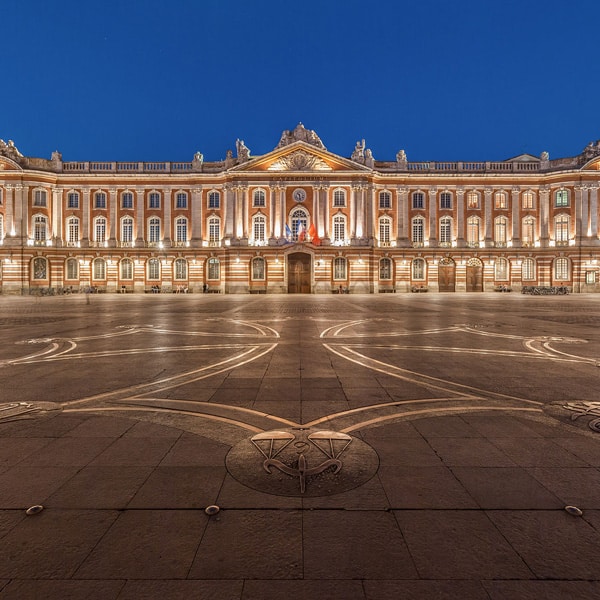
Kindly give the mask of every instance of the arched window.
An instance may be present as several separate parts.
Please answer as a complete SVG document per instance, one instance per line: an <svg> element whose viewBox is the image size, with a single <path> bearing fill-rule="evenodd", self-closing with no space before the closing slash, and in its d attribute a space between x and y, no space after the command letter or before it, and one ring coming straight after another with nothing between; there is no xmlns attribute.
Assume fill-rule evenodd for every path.
<svg viewBox="0 0 600 600"><path fill-rule="evenodd" d="M467 245L471 247L478 247L480 243L480 217L472 216L467 219Z"/></svg>
<svg viewBox="0 0 600 600"><path fill-rule="evenodd" d="M41 257L37 257L33 259L32 265L33 279L38 280L43 280L47 279L48 275L48 267L46 258Z"/></svg>
<svg viewBox="0 0 600 600"><path fill-rule="evenodd" d="M569 238L569 215L558 215L554 221L554 236L555 242L559 245L564 245L568 244Z"/></svg>
<svg viewBox="0 0 600 600"><path fill-rule="evenodd" d="M67 219L67 243L70 245L78 245L79 240L80 223L78 217L71 217Z"/></svg>
<svg viewBox="0 0 600 600"><path fill-rule="evenodd" d="M147 263L147 278L150 280L160 280L160 261L155 258L150 258Z"/></svg>
<svg viewBox="0 0 600 600"><path fill-rule="evenodd" d="M424 194L421 192L414 192L412 195L412 205L413 209L423 209L424 207Z"/></svg>
<svg viewBox="0 0 600 600"><path fill-rule="evenodd" d="M133 207L133 196L132 192L123 192L121 198L121 203L122 209L132 209Z"/></svg>
<svg viewBox="0 0 600 600"><path fill-rule="evenodd" d="M121 261L120 266L120 278L123 280L133 280L133 262L130 258L126 258Z"/></svg>
<svg viewBox="0 0 600 600"><path fill-rule="evenodd" d="M480 197L478 193L474 191L469 191L466 196L466 201L467 209L479 209L480 205Z"/></svg>
<svg viewBox="0 0 600 600"><path fill-rule="evenodd" d="M69 258L66 262L66 279L71 281L79 279L79 261L74 258Z"/></svg>
<svg viewBox="0 0 600 600"><path fill-rule="evenodd" d="M442 192L440 195L440 209L452 209L452 194L449 192Z"/></svg>
<svg viewBox="0 0 600 600"><path fill-rule="evenodd" d="M292 239L295 241L301 240L307 232L308 226L308 213L302 208L297 206L292 212L290 216L291 221Z"/></svg>
<svg viewBox="0 0 600 600"><path fill-rule="evenodd" d="M133 218L129 217L123 217L121 220L121 242L129 244L133 242Z"/></svg>
<svg viewBox="0 0 600 600"><path fill-rule="evenodd" d="M33 205L36 207L47 207L47 191L42 189L38 189L34 191Z"/></svg>
<svg viewBox="0 0 600 600"><path fill-rule="evenodd" d="M447 246L451 245L452 241L452 217L441 217L439 224L439 240L441 245Z"/></svg>
<svg viewBox="0 0 600 600"><path fill-rule="evenodd" d="M207 262L207 280L220 280L220 264L219 260L215 257L210 257Z"/></svg>
<svg viewBox="0 0 600 600"><path fill-rule="evenodd" d="M522 194L522 208L526 210L533 209L534 209L535 195L532 191L527 191Z"/></svg>
<svg viewBox="0 0 600 600"><path fill-rule="evenodd" d="M379 264L379 280L392 280L392 261L389 257L385 257L380 259Z"/></svg>
<svg viewBox="0 0 600 600"><path fill-rule="evenodd" d="M161 231L160 218L154 217L148 220L148 242L152 244L156 244L160 242L161 238Z"/></svg>
<svg viewBox="0 0 600 600"><path fill-rule="evenodd" d="M151 209L159 209L160 207L160 203L161 197L159 192L153 191L155 192L150 192L148 196L148 207Z"/></svg>
<svg viewBox="0 0 600 600"><path fill-rule="evenodd" d="M423 245L424 241L424 224L425 222L423 217L419 216L412 219L412 244L418 246Z"/></svg>
<svg viewBox="0 0 600 600"><path fill-rule="evenodd" d="M495 280L504 281L509 279L509 267L508 260L505 258L501 257L496 260L495 265Z"/></svg>
<svg viewBox="0 0 600 600"><path fill-rule="evenodd" d="M252 227L254 243L260 245L264 244L266 241L266 220L265 216L261 214L256 214L258 215L254 215L252 222L254 223Z"/></svg>
<svg viewBox="0 0 600 600"><path fill-rule="evenodd" d="M566 257L557 257L554 262L554 280L562 282L565 280L569 280L570 276L569 261Z"/></svg>
<svg viewBox="0 0 600 600"><path fill-rule="evenodd" d="M174 278L177 280L187 280L187 261L183 258L177 258L174 262Z"/></svg>
<svg viewBox="0 0 600 600"><path fill-rule="evenodd" d="M334 280L347 280L347 262L345 258L341 257L336 257L333 262L333 276Z"/></svg>
<svg viewBox="0 0 600 600"><path fill-rule="evenodd" d="M496 247L505 247L507 244L507 229L508 221L506 217L497 217L494 221L494 241Z"/></svg>
<svg viewBox="0 0 600 600"><path fill-rule="evenodd" d="M265 262L264 258L260 257L256 257L252 259L251 269L252 279L255 280L264 280L266 272L265 269Z"/></svg>
<svg viewBox="0 0 600 600"><path fill-rule="evenodd" d="M568 190L564 189L560 189L555 192L555 207L564 207L569 206L569 197Z"/></svg>
<svg viewBox="0 0 600 600"><path fill-rule="evenodd" d="M35 242L45 242L47 239L47 233L48 221L46 216L42 215L34 215L34 238Z"/></svg>
<svg viewBox="0 0 600 600"><path fill-rule="evenodd" d="M208 208L211 209L219 209L220 207L220 192L216 191L210 191L208 195Z"/></svg>
<svg viewBox="0 0 600 600"><path fill-rule="evenodd" d="M4 229L4 217L1 213L0 216L0 240L3 240L5 236Z"/></svg>
<svg viewBox="0 0 600 600"><path fill-rule="evenodd" d="M180 191L181 192L177 192L175 199L175 208L178 209L187 209L188 200L188 196L186 192Z"/></svg>
<svg viewBox="0 0 600 600"><path fill-rule="evenodd" d="M533 246L535 241L535 221L534 217L530 216L525 216L522 221L522 230L521 237L523 246Z"/></svg>
<svg viewBox="0 0 600 600"><path fill-rule="evenodd" d="M97 209L106 209L106 193L101 191L95 193L94 207Z"/></svg>
<svg viewBox="0 0 600 600"><path fill-rule="evenodd" d="M212 245L219 245L221 237L220 232L220 218L213 216L208 219L208 223L209 243Z"/></svg>
<svg viewBox="0 0 600 600"><path fill-rule="evenodd" d="M253 206L256 207L265 207L266 205L266 195L264 190L262 189L256 189L253 194Z"/></svg>
<svg viewBox="0 0 600 600"><path fill-rule="evenodd" d="M177 217L175 220L175 242L178 244L183 244L187 243L188 239L188 222L187 218L183 217Z"/></svg>
<svg viewBox="0 0 600 600"><path fill-rule="evenodd" d="M522 266L521 271L522 279L523 281L532 280L536 280L536 266L534 258L527 258L522 261Z"/></svg>
<svg viewBox="0 0 600 600"><path fill-rule="evenodd" d="M346 194L345 190L339 188L334 190L333 195L333 207L346 207Z"/></svg>
<svg viewBox="0 0 600 600"><path fill-rule="evenodd" d="M346 218L343 214L339 214L333 217L333 238L332 243L340 245L345 243L346 235Z"/></svg>
<svg viewBox="0 0 600 600"><path fill-rule="evenodd" d="M382 209L390 209L391 207L391 193L388 191L381 191L379 194L379 208Z"/></svg>
<svg viewBox="0 0 600 600"><path fill-rule="evenodd" d="M78 209L79 207L79 193L75 191L72 191L68 193L67 198L67 208L72 209Z"/></svg>
<svg viewBox="0 0 600 600"><path fill-rule="evenodd" d="M107 222L105 217L97 217L94 221L94 241L97 243L104 243L106 240L106 230Z"/></svg>
<svg viewBox="0 0 600 600"><path fill-rule="evenodd" d="M380 245L389 246L391 237L391 226L392 222L389 217L381 217L379 220L379 239Z"/></svg>
<svg viewBox="0 0 600 600"><path fill-rule="evenodd" d="M106 280L106 263L104 259L100 258L96 258L93 262L92 275L94 280Z"/></svg>
<svg viewBox="0 0 600 600"><path fill-rule="evenodd" d="M494 205L495 209L507 209L508 207L507 196L506 192L500 191L494 194Z"/></svg>
<svg viewBox="0 0 600 600"><path fill-rule="evenodd" d="M426 277L426 267L425 260L421 258L417 258L412 261L412 280L424 280Z"/></svg>

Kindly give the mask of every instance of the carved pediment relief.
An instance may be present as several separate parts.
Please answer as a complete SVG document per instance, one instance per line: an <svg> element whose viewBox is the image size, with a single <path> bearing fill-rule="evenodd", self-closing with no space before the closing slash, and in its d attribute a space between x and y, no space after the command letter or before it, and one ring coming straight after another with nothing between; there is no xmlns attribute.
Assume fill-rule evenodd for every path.
<svg viewBox="0 0 600 600"><path fill-rule="evenodd" d="M333 169L323 159L315 155L309 153L302 150L299 150L281 157L270 165L268 168L269 171L330 171Z"/></svg>
<svg viewBox="0 0 600 600"><path fill-rule="evenodd" d="M20 167L16 164L13 161L4 159L0 156L0 172L5 171L9 171L20 170Z"/></svg>

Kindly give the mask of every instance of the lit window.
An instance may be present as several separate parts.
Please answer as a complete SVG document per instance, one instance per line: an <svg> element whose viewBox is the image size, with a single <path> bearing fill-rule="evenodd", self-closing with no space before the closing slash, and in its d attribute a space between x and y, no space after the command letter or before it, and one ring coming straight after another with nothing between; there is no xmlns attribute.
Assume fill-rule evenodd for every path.
<svg viewBox="0 0 600 600"><path fill-rule="evenodd" d="M569 280L569 262L567 258L563 257L555 258L554 265L554 279L560 281Z"/></svg>
<svg viewBox="0 0 600 600"><path fill-rule="evenodd" d="M265 262L264 258L260 257L255 257L252 261L252 280L265 280Z"/></svg>
<svg viewBox="0 0 600 600"><path fill-rule="evenodd" d="M47 218L42 215L36 215L34 218L34 240L37 242L42 242L46 241L47 237Z"/></svg>
<svg viewBox="0 0 600 600"><path fill-rule="evenodd" d="M467 208L470 209L478 209L480 204L479 194L476 192L471 191L467 193Z"/></svg>
<svg viewBox="0 0 600 600"><path fill-rule="evenodd" d="M345 216L341 215L336 215L333 219L333 243L343 243L346 237L346 221Z"/></svg>
<svg viewBox="0 0 600 600"><path fill-rule="evenodd" d="M533 192L529 191L523 193L522 198L522 208L525 209L533 209L534 207L534 201L535 197Z"/></svg>
<svg viewBox="0 0 600 600"><path fill-rule="evenodd" d="M508 260L504 258L498 258L495 263L495 279L501 281L508 280L508 275L509 271L508 264Z"/></svg>
<svg viewBox="0 0 600 600"><path fill-rule="evenodd" d="M160 280L160 262L157 258L152 258L148 260L147 267L147 278L150 280Z"/></svg>
<svg viewBox="0 0 600 600"><path fill-rule="evenodd" d="M183 217L180 217L175 220L175 242L180 244L188 241L188 223L187 219Z"/></svg>
<svg viewBox="0 0 600 600"><path fill-rule="evenodd" d="M417 258L412 261L412 280L425 280L425 260L421 258Z"/></svg>
<svg viewBox="0 0 600 600"><path fill-rule="evenodd" d="M424 240L424 221L423 217L415 217L412 221L412 243L422 244Z"/></svg>
<svg viewBox="0 0 600 600"><path fill-rule="evenodd" d="M379 219L379 239L380 243L388 245L390 243L391 229L391 219L387 217L383 217Z"/></svg>
<svg viewBox="0 0 600 600"><path fill-rule="evenodd" d="M133 242L133 219L130 217L126 217L121 220L121 241L125 243L129 243Z"/></svg>
<svg viewBox="0 0 600 600"><path fill-rule="evenodd" d="M568 191L564 189L556 190L555 197L555 207L565 207L569 205Z"/></svg>
<svg viewBox="0 0 600 600"><path fill-rule="evenodd" d="M33 278L37 280L42 280L47 279L47 260L42 257L37 257L33 259L32 267L33 271Z"/></svg>
<svg viewBox="0 0 600 600"><path fill-rule="evenodd" d="M120 278L123 280L133 280L133 260L125 258L121 261L120 266Z"/></svg>
<svg viewBox="0 0 600 600"><path fill-rule="evenodd" d="M148 223L148 242L152 243L156 243L160 242L161 236L161 231L160 220L157 218L151 218Z"/></svg>
<svg viewBox="0 0 600 600"><path fill-rule="evenodd" d="M554 238L557 243L568 243L569 235L569 217L566 215L560 215L555 218L554 225Z"/></svg>
<svg viewBox="0 0 600 600"><path fill-rule="evenodd" d="M220 242L220 220L216 217L211 217L208 221L209 242L214 244Z"/></svg>
<svg viewBox="0 0 600 600"><path fill-rule="evenodd" d="M334 280L345 280L347 277L347 262L345 258L341 257L336 257L333 262L333 276Z"/></svg>
<svg viewBox="0 0 600 600"><path fill-rule="evenodd" d="M333 202L333 206L336 207L344 207L346 204L346 194L344 190L342 189L336 189L335 191L334 189Z"/></svg>
<svg viewBox="0 0 600 600"><path fill-rule="evenodd" d="M176 194L175 207L177 209L187 209L187 193L183 192L179 192Z"/></svg>
<svg viewBox="0 0 600 600"><path fill-rule="evenodd" d="M266 238L266 219L264 215L257 215L253 217L253 235L255 243L261 243L265 242Z"/></svg>
<svg viewBox="0 0 600 600"><path fill-rule="evenodd" d="M480 218L473 216L468 218L467 223L467 244L472 247L477 247L480 242Z"/></svg>
<svg viewBox="0 0 600 600"><path fill-rule="evenodd" d="M220 193L216 191L213 191L208 194L208 208L211 209L216 209L220 208Z"/></svg>
<svg viewBox="0 0 600 600"><path fill-rule="evenodd" d="M507 194L504 192L496 192L494 196L494 205L496 209L505 209L508 207L507 200Z"/></svg>
<svg viewBox="0 0 600 600"><path fill-rule="evenodd" d="M207 280L216 280L220 279L220 263L218 259L214 257L210 257L207 262Z"/></svg>
<svg viewBox="0 0 600 600"><path fill-rule="evenodd" d="M70 244L76 244L79 240L79 218L72 217L67 220L67 242Z"/></svg>
<svg viewBox="0 0 600 600"><path fill-rule="evenodd" d="M443 244L450 244L452 240L452 219L449 217L444 217L440 219L439 230L440 228L440 236L439 241Z"/></svg>
<svg viewBox="0 0 600 600"><path fill-rule="evenodd" d="M496 246L505 246L507 242L507 226L508 222L505 217L497 217L494 222L494 239Z"/></svg>
<svg viewBox="0 0 600 600"><path fill-rule="evenodd" d="M390 258L384 257L379 262L379 280L392 280L392 262Z"/></svg>
<svg viewBox="0 0 600 600"><path fill-rule="evenodd" d="M525 258L522 263L522 280L535 280L535 260L532 258Z"/></svg>
<svg viewBox="0 0 600 600"><path fill-rule="evenodd" d="M107 222L103 216L94 220L94 242L102 243L106 241L106 226Z"/></svg>
<svg viewBox="0 0 600 600"><path fill-rule="evenodd" d="M308 213L302 208L296 208L290 215L291 219L291 223L292 237L294 241L302 241L303 236L307 233L308 221Z"/></svg>
<svg viewBox="0 0 600 600"><path fill-rule="evenodd" d="M187 280L187 262L184 258L179 258L174 261L174 274L176 280Z"/></svg>
<svg viewBox="0 0 600 600"><path fill-rule="evenodd" d="M79 280L79 263L77 259L73 258L69 258L66 262L66 279L71 280Z"/></svg>
<svg viewBox="0 0 600 600"><path fill-rule="evenodd" d="M528 246L534 245L535 237L535 220L532 216L528 216L523 218L522 223L522 241L523 245Z"/></svg>
<svg viewBox="0 0 600 600"><path fill-rule="evenodd" d="M106 263L104 259L98 258L93 261L93 280L106 280Z"/></svg>

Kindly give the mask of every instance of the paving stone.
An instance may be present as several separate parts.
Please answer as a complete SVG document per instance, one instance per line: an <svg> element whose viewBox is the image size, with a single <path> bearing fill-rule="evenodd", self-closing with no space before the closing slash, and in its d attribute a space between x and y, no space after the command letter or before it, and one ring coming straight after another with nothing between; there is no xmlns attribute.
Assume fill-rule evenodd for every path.
<svg viewBox="0 0 600 600"><path fill-rule="evenodd" d="M20 463L29 456L38 452L53 440L50 438L28 438L0 437L0 467L11 467Z"/></svg>
<svg viewBox="0 0 600 600"><path fill-rule="evenodd" d="M491 467L506 467L515 466L515 463L504 453L486 439L482 438L449 438L435 437L428 440L432 447L445 465L452 467L457 467L461 466L470 467L484 466Z"/></svg>
<svg viewBox="0 0 600 600"><path fill-rule="evenodd" d="M578 600L598 600L600 596L600 581L486 581L482 582L491 600L505 600L509 599L528 600L565 600L569 599Z"/></svg>
<svg viewBox="0 0 600 600"><path fill-rule="evenodd" d="M110 416L92 416L67 432L66 435L78 437L119 437L135 425L136 420Z"/></svg>
<svg viewBox="0 0 600 600"><path fill-rule="evenodd" d="M287 509L300 509L302 505L302 499L298 497L289 496L281 496L267 493L249 488L235 480L229 473L224 480L218 496L216 504L226 509L274 509L278 508Z"/></svg>
<svg viewBox="0 0 600 600"><path fill-rule="evenodd" d="M302 516L300 511L270 510L241 510L237 511L223 511L210 520L187 578L216 579L299 579L303 578L302 551Z"/></svg>
<svg viewBox="0 0 600 600"><path fill-rule="evenodd" d="M300 581L249 580L244 582L244 589L240 600L260 600L282 598L289 600L312 600L319 598L330 600L365 600L362 582L341 580L329 581L304 579Z"/></svg>
<svg viewBox="0 0 600 600"><path fill-rule="evenodd" d="M492 511L487 514L504 537L519 554L537 578L570 579L587 579L592 580L598 578L598 564L600 560L600 534L583 519L569 515L563 510L558 511Z"/></svg>
<svg viewBox="0 0 600 600"><path fill-rule="evenodd" d="M524 579L531 578L532 574L518 554L499 532L487 516L480 511L446 511L393 511L397 520L419 575L422 579L446 579L473 580L503 578L511 578Z"/></svg>
<svg viewBox="0 0 600 600"><path fill-rule="evenodd" d="M0 546L0 578L28 579L33 576L37 579L61 579L70 578L103 536L118 516L117 511L103 510L59 510L47 509L22 521L2 538Z"/></svg>
<svg viewBox="0 0 600 600"><path fill-rule="evenodd" d="M123 437L129 437L152 438L160 437L173 438L177 439L181 437L182 431L176 428L145 421L137 421L130 429L125 432Z"/></svg>
<svg viewBox="0 0 600 600"><path fill-rule="evenodd" d="M53 466L57 467L68 466L84 466L108 448L116 440L113 438L98 438L63 437L61 438L53 439L39 451L33 453L22 460L19 464L21 466Z"/></svg>
<svg viewBox="0 0 600 600"><path fill-rule="evenodd" d="M420 437L416 438L396 438L386 437L378 438L368 438L368 443L373 447L378 454L381 466L389 466L442 467L443 465L441 460L432 446L427 441Z"/></svg>
<svg viewBox="0 0 600 600"><path fill-rule="evenodd" d="M150 581L144 581L128 580L120 594L117 600L134 600L160 598L167 600L239 600L242 596L242 588L245 582L239 581L182 580Z"/></svg>
<svg viewBox="0 0 600 600"><path fill-rule="evenodd" d="M172 438L149 438L123 437L114 441L109 447L89 463L93 466L157 466L169 451L175 442Z"/></svg>
<svg viewBox="0 0 600 600"><path fill-rule="evenodd" d="M427 418L417 419L412 422L413 426L427 439L439 437L445 438L454 437L463 438L482 437L481 433L474 427L468 424L462 417L456 416L446 416L442 418L437 417L433 418Z"/></svg>
<svg viewBox="0 0 600 600"><path fill-rule="evenodd" d="M160 466L223 466L225 457L230 448L227 444L220 443L203 436L194 435L189 433L184 433L171 447L160 463Z"/></svg>
<svg viewBox="0 0 600 600"><path fill-rule="evenodd" d="M523 437L528 438L535 437L539 437L539 433L536 433L535 427L531 427L525 422L516 417L500 413L487 413L483 414L472 414L464 415L462 419L484 436L489 437L496 438L500 437L504 438Z"/></svg>
<svg viewBox="0 0 600 600"><path fill-rule="evenodd" d="M587 436L572 437L564 438L553 438L553 442L569 451L570 453L583 460L590 466L600 467L600 434L597 439L593 439Z"/></svg>
<svg viewBox="0 0 600 600"><path fill-rule="evenodd" d="M490 600L488 595L480 582L476 581L430 581L365 581L364 586L367 600L433 600Z"/></svg>
<svg viewBox="0 0 600 600"><path fill-rule="evenodd" d="M23 510L0 510L0 539L10 531L23 520L26 518L25 514Z"/></svg>
<svg viewBox="0 0 600 600"><path fill-rule="evenodd" d="M334 511L310 511L303 514L304 560L304 575L310 578L327 579L388 579L415 578L417 574L400 531L395 526L393 514L382 511ZM340 532L344 532L343 536L340 540Z"/></svg>
<svg viewBox="0 0 600 600"><path fill-rule="evenodd" d="M573 505L587 509L600 509L600 470L591 467L585 468L540 468L527 468L530 474L560 499L562 505Z"/></svg>
<svg viewBox="0 0 600 600"><path fill-rule="evenodd" d="M74 576L78 579L101 578L136 579L177 579L186 577L209 518L201 511L157 510L129 510L120 514L114 524L83 562Z"/></svg>
<svg viewBox="0 0 600 600"><path fill-rule="evenodd" d="M547 439L533 438L492 438L490 441L512 459L517 465L525 467L583 467L588 466L586 462L572 454L567 450Z"/></svg>
<svg viewBox="0 0 600 600"><path fill-rule="evenodd" d="M0 594L0 600L22 600L40 598L47 600L114 600L121 598L120 593L125 585L125 581L113 580L77 581L71 580L13 580Z"/></svg>

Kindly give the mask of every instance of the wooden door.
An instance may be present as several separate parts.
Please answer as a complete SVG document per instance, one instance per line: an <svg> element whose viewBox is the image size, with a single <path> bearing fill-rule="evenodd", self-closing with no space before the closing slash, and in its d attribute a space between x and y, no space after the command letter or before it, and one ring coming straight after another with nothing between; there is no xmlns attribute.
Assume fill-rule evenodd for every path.
<svg viewBox="0 0 600 600"><path fill-rule="evenodd" d="M301 293L306 294L311 293L311 255L303 253L293 253L288 256L288 293L293 294Z"/></svg>
<svg viewBox="0 0 600 600"><path fill-rule="evenodd" d="M473 264L471 265L467 265L466 270L466 292L483 292L483 269L482 265L478 264Z"/></svg>
<svg viewBox="0 0 600 600"><path fill-rule="evenodd" d="M440 261L438 268L438 287L440 292L455 292L455 263L451 260L447 261Z"/></svg>

